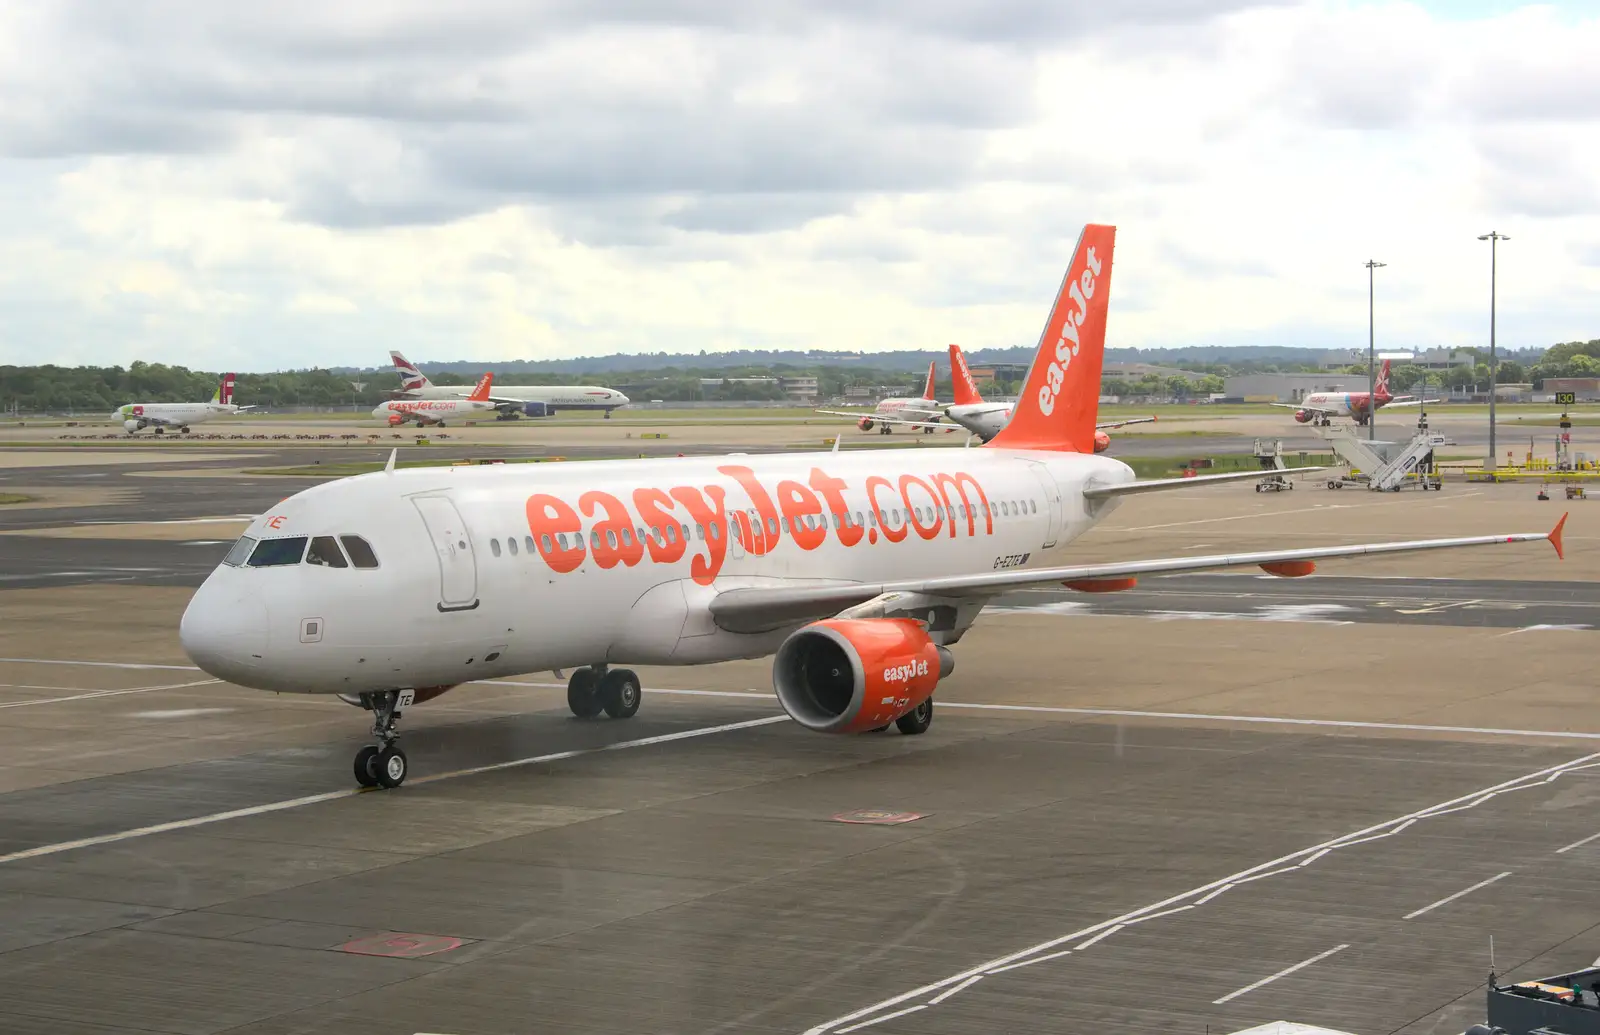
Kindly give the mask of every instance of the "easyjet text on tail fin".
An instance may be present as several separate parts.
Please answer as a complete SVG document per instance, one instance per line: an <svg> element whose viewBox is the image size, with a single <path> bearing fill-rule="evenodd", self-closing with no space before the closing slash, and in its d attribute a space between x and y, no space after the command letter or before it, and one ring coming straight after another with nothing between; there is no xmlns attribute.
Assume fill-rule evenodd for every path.
<svg viewBox="0 0 1600 1035"><path fill-rule="evenodd" d="M493 378L492 372L483 375L477 383L473 391L468 397L471 401L480 402L487 401L489 397Z"/></svg>
<svg viewBox="0 0 1600 1035"><path fill-rule="evenodd" d="M953 401L955 405L969 405L983 402L959 345L951 343L949 350L953 387Z"/></svg>
<svg viewBox="0 0 1600 1035"><path fill-rule="evenodd" d="M1044 329L1028 378L1009 422L987 445L994 448L1033 449L1092 453L1103 360L1115 234L1113 226L1087 224Z"/></svg>
<svg viewBox="0 0 1600 1035"><path fill-rule="evenodd" d="M933 400L936 396L936 361L931 361L929 368L922 398L926 400Z"/></svg>

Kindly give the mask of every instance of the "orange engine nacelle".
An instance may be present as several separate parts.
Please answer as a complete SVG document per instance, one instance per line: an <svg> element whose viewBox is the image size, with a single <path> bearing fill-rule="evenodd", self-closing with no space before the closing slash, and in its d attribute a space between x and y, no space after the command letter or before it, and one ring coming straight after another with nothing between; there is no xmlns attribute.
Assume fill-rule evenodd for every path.
<svg viewBox="0 0 1600 1035"><path fill-rule="evenodd" d="M868 417L863 417L858 423L858 429L864 432L869 431L873 428L874 424L873 420Z"/></svg>
<svg viewBox="0 0 1600 1035"><path fill-rule="evenodd" d="M1264 571L1275 576L1291 578L1305 577L1315 573L1316 565L1314 561L1302 560L1300 561L1281 561L1264 563L1258 566Z"/></svg>
<svg viewBox="0 0 1600 1035"><path fill-rule="evenodd" d="M1306 423L1310 421L1313 415L1309 411L1303 410L1297 410L1294 414L1294 420L1299 423Z"/></svg>
<svg viewBox="0 0 1600 1035"><path fill-rule="evenodd" d="M1098 430L1094 434L1093 443L1094 453L1100 453L1108 449L1111 443L1111 438L1107 433Z"/></svg>
<svg viewBox="0 0 1600 1035"><path fill-rule="evenodd" d="M953 671L953 659L948 650L934 645L922 623L906 618L826 619L798 629L780 647L774 659L773 680L777 696L789 716L808 729L830 733L857 733L885 726L910 712L931 697L939 680Z"/></svg>
<svg viewBox="0 0 1600 1035"><path fill-rule="evenodd" d="M388 425L392 427L402 425L405 421L405 417L400 413L396 412L390 414L387 419Z"/></svg>

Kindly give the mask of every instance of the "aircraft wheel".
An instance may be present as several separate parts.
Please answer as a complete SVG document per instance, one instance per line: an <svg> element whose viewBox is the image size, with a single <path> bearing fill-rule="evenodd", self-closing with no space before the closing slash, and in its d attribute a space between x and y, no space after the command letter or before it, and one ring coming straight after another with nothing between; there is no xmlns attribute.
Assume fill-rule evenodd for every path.
<svg viewBox="0 0 1600 1035"><path fill-rule="evenodd" d="M399 747L389 746L381 751L377 757L375 769L378 783L385 788L396 788L404 782L407 774L407 757Z"/></svg>
<svg viewBox="0 0 1600 1035"><path fill-rule="evenodd" d="M378 760L382 750L378 747L369 745L363 748L356 754L353 767L355 778L359 785L363 787L375 787L379 785L378 770Z"/></svg>
<svg viewBox="0 0 1600 1035"><path fill-rule="evenodd" d="M637 713L642 702L642 689L637 675L629 669L609 670L599 682L599 698L606 713L614 719L627 719Z"/></svg>
<svg viewBox="0 0 1600 1035"><path fill-rule="evenodd" d="M567 697L570 711L576 716L583 719L591 719L596 717L603 711L603 705L598 689L599 679L592 668L585 667L574 670L569 680Z"/></svg>
<svg viewBox="0 0 1600 1035"><path fill-rule="evenodd" d="M931 696L911 711L896 720L895 725L900 732L905 735L919 735L926 732L931 725L934 706Z"/></svg>

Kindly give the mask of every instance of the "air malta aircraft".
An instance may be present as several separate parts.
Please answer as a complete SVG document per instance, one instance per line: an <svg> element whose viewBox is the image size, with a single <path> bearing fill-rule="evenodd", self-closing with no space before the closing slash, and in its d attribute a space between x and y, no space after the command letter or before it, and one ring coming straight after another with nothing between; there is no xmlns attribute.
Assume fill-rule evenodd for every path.
<svg viewBox="0 0 1600 1035"><path fill-rule="evenodd" d="M464 396L433 399L409 399L389 400L374 408L371 415L375 418L384 420L392 427L414 422L420 427L427 425L445 427L447 420L467 417L474 414L486 414L496 409L490 394L493 376L491 372L481 378L472 392Z"/></svg>
<svg viewBox="0 0 1600 1035"><path fill-rule="evenodd" d="M949 348L953 387L954 402L944 408L946 416L985 442L992 440L1011 418L1015 404L985 402L979 393L959 345L951 344ZM1109 448L1111 440L1105 431L1135 424L1152 422L1157 419L1153 416L1096 423L1093 439L1095 453L1102 452Z"/></svg>
<svg viewBox="0 0 1600 1035"><path fill-rule="evenodd" d="M829 415L857 418L857 427L865 433L877 425L880 434L890 434L894 426L919 427L930 434L939 424L944 408L935 398L936 364L930 361L923 395L919 397L894 397L881 400L870 414L823 410L815 411Z"/></svg>
<svg viewBox="0 0 1600 1035"><path fill-rule="evenodd" d="M204 423L218 417L236 414L254 407L235 405L232 401L235 384L235 374L226 372L222 377L218 388L209 403L133 403L123 405L112 415L114 419L121 419L126 432L131 435L147 427L153 426L157 435L163 434L165 429L172 428L187 433L191 425Z"/></svg>
<svg viewBox="0 0 1600 1035"><path fill-rule="evenodd" d="M395 733L402 711L468 683L526 673L570 669L567 703L578 717L630 718L641 705L641 683L629 665L691 665L770 656L777 700L792 719L812 731L845 735L894 727L913 735L930 728L936 686L954 670L954 647L995 596L1027 587L1068 587L1088 593L1128 589L1142 576L1255 566L1277 576L1305 576L1323 559L1550 540L1560 552L1562 523L1552 531L1097 563L1067 557L1071 543L1131 495L1276 475L1271 471L1140 482L1122 462L1092 451L1116 231L1093 224L1083 232L1012 420L983 448L711 456L530 465L395 468L314 486L258 516L193 597L181 620L180 641L195 663L217 678L264 691L330 695L374 713L373 742L354 757L357 782L394 788L408 773Z"/></svg>
<svg viewBox="0 0 1600 1035"><path fill-rule="evenodd" d="M1317 425L1328 426L1334 417L1351 417L1359 426L1365 426L1372 417L1371 399L1376 399L1376 408L1419 405L1421 401L1408 396L1392 396L1388 387L1391 363L1386 359L1376 380L1373 393L1359 392L1318 392L1308 395L1299 403L1276 403L1272 405L1295 409L1294 419L1300 423L1313 422Z"/></svg>
<svg viewBox="0 0 1600 1035"><path fill-rule="evenodd" d="M488 399L500 420L550 416L561 410L602 410L605 417L609 419L613 410L629 404L629 398L621 392L598 386L576 385L556 386L501 386ZM390 357L401 378L401 387L395 397L406 400L448 400L466 397L459 387L435 385L398 351L390 351Z"/></svg>

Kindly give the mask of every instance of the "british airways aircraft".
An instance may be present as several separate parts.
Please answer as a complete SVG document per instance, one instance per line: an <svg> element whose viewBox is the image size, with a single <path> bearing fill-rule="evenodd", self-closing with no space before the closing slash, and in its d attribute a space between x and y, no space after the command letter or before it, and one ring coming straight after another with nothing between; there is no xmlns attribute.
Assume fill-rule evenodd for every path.
<svg viewBox="0 0 1600 1035"><path fill-rule="evenodd" d="M1270 471L1139 482L1126 464L1093 451L1115 232L1111 226L1087 226L1044 330L1021 400L1007 425L983 448L851 451L527 465L393 469L328 483L300 492L258 517L193 597L181 619L180 640L195 664L220 679L266 691L335 696L374 714L373 742L354 757L354 778L364 786L396 787L407 777L407 759L396 738L401 711L476 680L571 668L567 703L576 716L627 719L641 707L641 683L628 664L688 665L773 656L773 685L786 714L810 730L844 735L895 726L910 735L930 728L936 685L954 669L953 649L993 597L1022 587L1065 585L1087 593L1128 589L1141 576L1253 565L1287 578L1309 575L1323 559L1547 540L1560 552L1562 522L1553 531L1100 563L1068 562L1070 543L1131 495L1276 474Z"/></svg>

